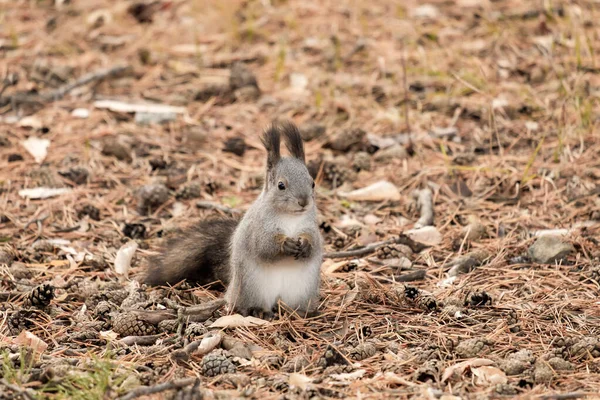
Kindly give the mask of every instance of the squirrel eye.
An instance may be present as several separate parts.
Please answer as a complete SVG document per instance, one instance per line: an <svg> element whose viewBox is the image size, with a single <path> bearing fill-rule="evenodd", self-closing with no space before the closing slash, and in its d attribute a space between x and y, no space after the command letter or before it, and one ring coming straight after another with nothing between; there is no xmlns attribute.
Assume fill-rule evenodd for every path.
<svg viewBox="0 0 600 400"><path fill-rule="evenodd" d="M279 183L278 181L278 189L281 190L285 190L285 188L286 188L284 183L280 181Z"/></svg>
<svg viewBox="0 0 600 400"><path fill-rule="evenodd" d="M313 180L312 185L313 190L315 187L315 183Z"/></svg>

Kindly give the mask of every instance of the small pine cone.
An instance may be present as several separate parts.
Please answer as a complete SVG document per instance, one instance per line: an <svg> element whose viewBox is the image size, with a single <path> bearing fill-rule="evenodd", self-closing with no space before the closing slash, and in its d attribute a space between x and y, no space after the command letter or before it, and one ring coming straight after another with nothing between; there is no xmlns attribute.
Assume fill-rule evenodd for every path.
<svg viewBox="0 0 600 400"><path fill-rule="evenodd" d="M341 249L345 247L346 243L346 240L342 237L337 237L333 242L333 246L337 249Z"/></svg>
<svg viewBox="0 0 600 400"><path fill-rule="evenodd" d="M424 295L419 297L417 301L420 308L426 311L433 311L438 309L439 305L434 297L430 295Z"/></svg>
<svg viewBox="0 0 600 400"><path fill-rule="evenodd" d="M593 281L600 283L600 267L595 267L590 270L587 275L587 278Z"/></svg>
<svg viewBox="0 0 600 400"><path fill-rule="evenodd" d="M377 248L376 254L379 259L391 259L403 257L410 258L413 253L411 249L407 246L402 244L386 244Z"/></svg>
<svg viewBox="0 0 600 400"><path fill-rule="evenodd" d="M103 293L103 294L108 302L109 301L114 304L120 306L129 295L129 291L125 289L121 289L119 290L113 290L107 291Z"/></svg>
<svg viewBox="0 0 600 400"><path fill-rule="evenodd" d="M415 381L420 382L426 382L430 381L433 382L437 382L440 374L440 363L437 359L428 361L418 369L415 371L414 376Z"/></svg>
<svg viewBox="0 0 600 400"><path fill-rule="evenodd" d="M492 297L484 291L478 291L473 292L469 293L465 297L464 306L470 305L472 307L479 307L493 304L492 303Z"/></svg>
<svg viewBox="0 0 600 400"><path fill-rule="evenodd" d="M202 362L201 361L202 372L203 376L212 377L228 373L235 373L236 369L235 365L231 361L224 352L220 351L214 351L203 357Z"/></svg>
<svg viewBox="0 0 600 400"><path fill-rule="evenodd" d="M348 354L349 358L357 361L361 361L367 358L374 356L376 352L376 346L372 343L363 343L356 346L350 350Z"/></svg>
<svg viewBox="0 0 600 400"><path fill-rule="evenodd" d="M107 301L100 301L96 306L94 309L93 314L94 318L98 319L105 320L109 319L109 314L114 311L115 311L116 308L113 303L111 303Z"/></svg>
<svg viewBox="0 0 600 400"><path fill-rule="evenodd" d="M48 306L54 297L54 287L49 284L43 284L33 289L28 295L24 303L24 307L28 308L33 307L37 308L42 309Z"/></svg>
<svg viewBox="0 0 600 400"><path fill-rule="evenodd" d="M113 326L112 330L123 337L130 336L144 336L156 334L156 328L151 324L138 318L134 313L123 313L113 317Z"/></svg>
<svg viewBox="0 0 600 400"><path fill-rule="evenodd" d="M420 293L419 289L415 287L409 286L405 286L404 289L404 297L409 300L415 300L419 297Z"/></svg>
<svg viewBox="0 0 600 400"><path fill-rule="evenodd" d="M202 190L202 185L198 182L192 182L180 188L175 195L177 199L185 200L189 199L198 198L201 196Z"/></svg>
<svg viewBox="0 0 600 400"><path fill-rule="evenodd" d="M160 332L173 333L177 331L179 323L177 319L173 319L171 320L164 320L158 323L158 329Z"/></svg>
<svg viewBox="0 0 600 400"><path fill-rule="evenodd" d="M353 181L354 175L345 165L345 163L334 161L325 161L323 165L323 177L325 181L330 184L333 189L337 188L347 181Z"/></svg>
<svg viewBox="0 0 600 400"><path fill-rule="evenodd" d="M368 153L364 152L357 152L354 156L353 162L352 165L355 171L363 171L361 170L369 171L371 168L371 161L370 156Z"/></svg>
<svg viewBox="0 0 600 400"><path fill-rule="evenodd" d="M516 333L520 331L521 329L516 311L512 310L510 310L507 316L507 324L509 328L512 333Z"/></svg>
<svg viewBox="0 0 600 400"><path fill-rule="evenodd" d="M341 353L336 349L332 346L330 344L326 349L319 363L320 364L324 363L324 367L339 364L343 365L348 364L347 360L343 357Z"/></svg>
<svg viewBox="0 0 600 400"><path fill-rule="evenodd" d="M126 298L120 304L122 308L138 309L141 308L139 304L146 302L148 298L147 294L141 290L135 290L130 292Z"/></svg>
<svg viewBox="0 0 600 400"><path fill-rule="evenodd" d="M202 336L208 332L207 328L202 324L200 323L192 323L187 326L187 327L185 331L185 337L187 338L191 338L198 337Z"/></svg>
<svg viewBox="0 0 600 400"><path fill-rule="evenodd" d="M13 312L8 316L7 321L7 325L9 332L9 336L15 336L19 334L22 330L28 330L34 326L33 320L40 313L33 309L21 309Z"/></svg>
<svg viewBox="0 0 600 400"><path fill-rule="evenodd" d="M334 374L339 374L350 373L354 371L354 367L352 365L348 364L346 365L335 365L327 367L324 371L324 375L327 376Z"/></svg>

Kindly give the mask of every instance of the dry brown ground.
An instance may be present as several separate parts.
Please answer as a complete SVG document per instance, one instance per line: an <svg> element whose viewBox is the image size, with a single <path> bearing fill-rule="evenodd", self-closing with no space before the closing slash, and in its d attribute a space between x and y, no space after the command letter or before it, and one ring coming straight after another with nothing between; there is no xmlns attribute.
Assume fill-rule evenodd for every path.
<svg viewBox="0 0 600 400"><path fill-rule="evenodd" d="M0 398L112 398L125 395L138 386L177 382L184 388L155 395L185 398L245 396L253 398L466 398L511 397L578 398L600 392L600 322L598 252L600 153L598 122L600 9L595 1L432 1L426 5L411 1L223 1L159 0L141 6L129 1L71 0L0 0L0 71L5 89L0 96L0 241L1 343ZM174 322L156 324L160 311L209 302L220 292L181 286L166 290L138 289L114 273L115 254L133 236L139 247L132 261L131 276L143 273L145 259L167 235L194 219L224 212L195 207L198 200L244 210L259 193L264 155L257 136L271 120L291 119L314 138L306 143L308 158L319 173L318 201L328 253L397 238L420 218L412 191L429 187L434 195L435 225L443 240L430 248L388 246L358 258L326 259L323 268L321 316L312 320L283 315L267 325L222 330L223 341L209 355L181 353L182 345L202 338L210 345L207 327L225 312L221 307L178 336ZM99 99L162 103L184 108L171 122L147 125L137 124L132 114L93 107ZM574 246L560 265L532 263L526 256L536 231L569 229L566 241ZM400 190L400 200L350 201L340 194L385 179ZM234 62L242 62L257 78L260 93L250 84L232 91L230 77ZM48 155L39 165L21 145L28 136L50 140ZM38 187L69 188L70 192L42 200L21 198L19 190ZM20 332L29 330L49 346L41 355L15 343ZM475 270L447 280L452 260L466 254ZM150 183L165 183L169 189L154 204L137 189ZM67 92L59 90L85 74L125 66L102 80L99 75ZM127 344L120 339L131 334L156 334L149 343ZM472 365L446 378L447 368L467 359ZM241 156L222 150L227 145L247 145ZM417 270L426 272L415 282L398 283ZM76 107L90 110L87 120L71 115Z"/></svg>

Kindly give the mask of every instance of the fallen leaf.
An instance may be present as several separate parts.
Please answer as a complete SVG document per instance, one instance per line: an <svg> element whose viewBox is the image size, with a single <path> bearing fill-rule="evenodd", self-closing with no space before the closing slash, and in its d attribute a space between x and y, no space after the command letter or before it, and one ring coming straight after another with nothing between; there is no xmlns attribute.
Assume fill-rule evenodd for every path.
<svg viewBox="0 0 600 400"><path fill-rule="evenodd" d="M50 140L46 139L42 139L32 136L25 140L20 143L34 158L37 163L42 163L46 157L48 152L48 148L51 144Z"/></svg>
<svg viewBox="0 0 600 400"><path fill-rule="evenodd" d="M430 246L434 246L440 244L443 238L440 232L433 226L426 226L421 228L409 230L404 233L413 240L420 243Z"/></svg>
<svg viewBox="0 0 600 400"><path fill-rule="evenodd" d="M268 321L258 318L250 316L244 317L239 314L234 314L221 317L214 322L210 327L219 328L228 328L243 327L256 326L268 324Z"/></svg>
<svg viewBox="0 0 600 400"><path fill-rule="evenodd" d="M475 359L470 359L453 365L446 368L443 374L442 378L442 382L444 382L452 376L453 374L458 373L458 375L462 375L467 368L471 368L485 366L493 365L493 361L488 359L478 358L473 358Z"/></svg>
<svg viewBox="0 0 600 400"><path fill-rule="evenodd" d="M363 188L347 193L339 193L341 197L345 197L350 200L359 201L382 201L389 200L396 201L400 200L400 195L399 191L395 185L387 181L380 181Z"/></svg>
<svg viewBox="0 0 600 400"><path fill-rule="evenodd" d="M341 381L346 381L358 379L362 377L363 377L366 372L367 371L363 369L359 369L351 373L331 374L330 377L333 379Z"/></svg>
<svg viewBox="0 0 600 400"><path fill-rule="evenodd" d="M90 113L88 109L82 108L77 108L72 111L71 114L73 117L78 118L85 119L89 117Z"/></svg>
<svg viewBox="0 0 600 400"><path fill-rule="evenodd" d="M313 380L305 375L297 373L293 373L289 375L289 383L290 387L295 387L299 388L303 390L306 390L311 382Z"/></svg>
<svg viewBox="0 0 600 400"><path fill-rule="evenodd" d="M111 330L107 330L109 331L103 331L99 332L99 337L104 340L109 341L113 341L117 339L118 335L117 333Z"/></svg>
<svg viewBox="0 0 600 400"><path fill-rule="evenodd" d="M71 189L67 188L59 188L37 187L39 188L25 189L19 191L19 196L31 199L44 199L59 196L59 195L71 192Z"/></svg>
<svg viewBox="0 0 600 400"><path fill-rule="evenodd" d="M498 368L490 366L484 366L477 368L472 368L471 370L474 376L476 377L475 382L478 385L494 385L507 383L507 379L506 375L503 371Z"/></svg>
<svg viewBox="0 0 600 400"><path fill-rule="evenodd" d="M138 246L137 242L131 241L121 247L118 251L115 260L114 264L115 272L120 275L128 276L128 272L131 265L131 261L136 250Z"/></svg>
<svg viewBox="0 0 600 400"><path fill-rule="evenodd" d="M218 332L210 336L204 337L201 341L200 345L194 353L194 354L198 355L202 355L207 354L210 352L220 344L223 338L221 334Z"/></svg>
<svg viewBox="0 0 600 400"><path fill-rule="evenodd" d="M106 100L101 100L94 102L94 107L101 109L108 109L115 112L128 113L155 113L159 114L168 113L177 113L181 114L186 112L186 108L182 107L178 107L160 104L146 103L137 103L137 104L118 101Z"/></svg>
<svg viewBox="0 0 600 400"><path fill-rule="evenodd" d="M42 354L47 348L49 346L41 339L29 331L23 330L18 336L15 340L15 343L27 347L31 349L36 353Z"/></svg>
<svg viewBox="0 0 600 400"><path fill-rule="evenodd" d="M18 121L18 125L21 127L35 129L41 129L43 126L41 121L37 117L33 116L29 116L23 118Z"/></svg>

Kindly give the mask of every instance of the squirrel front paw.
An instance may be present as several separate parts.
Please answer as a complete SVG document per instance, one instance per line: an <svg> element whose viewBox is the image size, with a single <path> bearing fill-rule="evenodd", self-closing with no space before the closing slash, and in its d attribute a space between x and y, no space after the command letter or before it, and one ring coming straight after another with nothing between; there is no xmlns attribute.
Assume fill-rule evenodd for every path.
<svg viewBox="0 0 600 400"><path fill-rule="evenodd" d="M285 255L294 257L296 260L309 257L311 253L312 247L310 243L309 237L302 235L296 239L291 238L283 235L278 235L277 239L281 247L281 252Z"/></svg>

